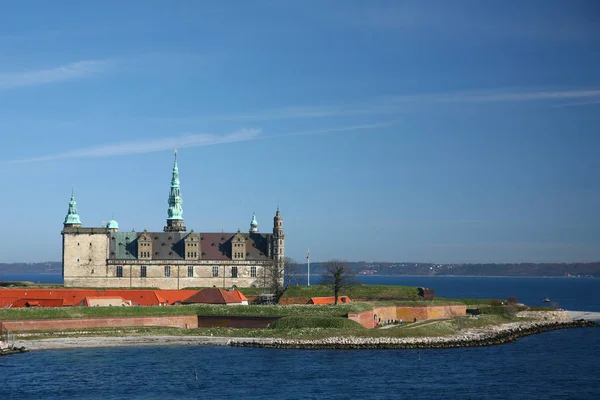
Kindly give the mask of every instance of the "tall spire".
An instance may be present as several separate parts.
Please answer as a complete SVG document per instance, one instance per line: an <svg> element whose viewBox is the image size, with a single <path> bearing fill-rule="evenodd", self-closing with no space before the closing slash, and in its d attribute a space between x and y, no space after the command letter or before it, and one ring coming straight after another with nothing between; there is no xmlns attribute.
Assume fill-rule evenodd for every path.
<svg viewBox="0 0 600 400"><path fill-rule="evenodd" d="M65 218L64 225L67 226L81 226L81 223L80 218L78 214L76 206L76 202L74 192L74 188L72 188L72 192L71 197L69 203L69 207L68 212Z"/></svg>
<svg viewBox="0 0 600 400"><path fill-rule="evenodd" d="M165 226L164 231L177 232L185 232L185 228L183 224L183 216L182 199L180 189L180 184L177 160L177 149L174 150L174 164L172 172L172 176L170 189L170 193L168 201L169 209L168 207L167 226Z"/></svg>

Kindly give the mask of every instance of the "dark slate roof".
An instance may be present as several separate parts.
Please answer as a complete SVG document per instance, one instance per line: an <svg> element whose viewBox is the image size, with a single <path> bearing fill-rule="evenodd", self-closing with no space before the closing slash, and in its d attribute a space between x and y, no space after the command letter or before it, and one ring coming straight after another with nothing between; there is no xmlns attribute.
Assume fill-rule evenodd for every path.
<svg viewBox="0 0 600 400"><path fill-rule="evenodd" d="M184 240L188 232L177 233L173 232L146 232L152 240L152 260L182 260L185 251ZM201 259L208 260L231 260L231 240L237 233L198 233L194 233L200 236L200 247L202 254ZM137 259L137 239L144 232L116 232L110 234L109 259ZM269 260L268 253L268 246L270 234L252 233L241 233L246 239L246 260L259 261Z"/></svg>

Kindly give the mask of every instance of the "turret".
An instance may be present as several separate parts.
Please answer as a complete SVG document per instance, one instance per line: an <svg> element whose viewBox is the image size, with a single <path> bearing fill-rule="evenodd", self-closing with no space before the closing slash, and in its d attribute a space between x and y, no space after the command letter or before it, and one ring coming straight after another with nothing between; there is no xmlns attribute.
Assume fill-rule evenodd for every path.
<svg viewBox="0 0 600 400"><path fill-rule="evenodd" d="M250 225L250 233L258 233L258 223L256 219L255 213L253 213L252 219Z"/></svg>
<svg viewBox="0 0 600 400"><path fill-rule="evenodd" d="M273 258L279 261L283 261L284 257L284 250L285 236L283 230L282 222L282 218L278 207L276 214L274 218L273 235Z"/></svg>
<svg viewBox="0 0 600 400"><path fill-rule="evenodd" d="M183 219L182 197L180 191L180 185L177 161L177 150L175 150L174 163L171 182L170 193L168 201L169 206L168 211L167 224L164 228L164 232L185 232L186 230Z"/></svg>
<svg viewBox="0 0 600 400"><path fill-rule="evenodd" d="M118 222L113 218L106 224L106 228L111 232L118 232L119 228Z"/></svg>
<svg viewBox="0 0 600 400"><path fill-rule="evenodd" d="M72 194L70 199L69 204L68 212L65 218L64 225L65 228L72 227L76 228L81 227L81 223L80 218L78 214L76 206L76 202L74 194L74 190L72 190Z"/></svg>

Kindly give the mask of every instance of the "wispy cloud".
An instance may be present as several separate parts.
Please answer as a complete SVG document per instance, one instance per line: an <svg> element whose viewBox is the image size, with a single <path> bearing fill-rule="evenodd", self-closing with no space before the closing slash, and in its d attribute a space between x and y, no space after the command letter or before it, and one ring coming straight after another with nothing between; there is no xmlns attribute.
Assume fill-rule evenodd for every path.
<svg viewBox="0 0 600 400"><path fill-rule="evenodd" d="M497 103L542 102L549 102L584 99L587 101L581 104L568 104L573 106L578 105L592 104L600 100L600 90L591 89L589 90L564 90L560 91L538 90L526 90L518 91L496 90L465 92L449 92L395 95L379 97L363 101L343 104L311 106L309 105L274 108L239 114L202 116L196 119L240 121L263 121L293 119L310 119L349 116L379 115L404 113L409 111L408 106L426 107L434 104L445 103L470 103L474 104Z"/></svg>
<svg viewBox="0 0 600 400"><path fill-rule="evenodd" d="M48 161L64 159L85 158L95 158L149 153L167 150L177 148L186 148L236 142L258 139L261 129L242 129L223 136L211 134L192 134L154 139L137 140L78 149L60 153L14 161L10 163L24 163Z"/></svg>
<svg viewBox="0 0 600 400"><path fill-rule="evenodd" d="M556 100L591 98L596 98L600 99L600 90L573 90L569 91L534 91L512 92L487 92L475 93L459 93L439 96L438 101L473 102L520 102L533 101Z"/></svg>
<svg viewBox="0 0 600 400"><path fill-rule="evenodd" d="M8 73L0 73L0 90L29 86L43 85L68 81L83 78L104 72L112 66L114 62L103 60L87 60L76 62L53 68L31 71Z"/></svg>
<svg viewBox="0 0 600 400"><path fill-rule="evenodd" d="M270 135L266 136L261 136L261 129L256 128L242 129L226 135L204 134L191 134L153 139L136 140L77 149L65 152L18 160L8 161L8 164L41 162L68 159L107 157L149 153L168 150L176 148L188 148L246 141L266 139L274 139L292 136L304 136L372 129L391 126L394 122L382 122L378 123L350 126Z"/></svg>

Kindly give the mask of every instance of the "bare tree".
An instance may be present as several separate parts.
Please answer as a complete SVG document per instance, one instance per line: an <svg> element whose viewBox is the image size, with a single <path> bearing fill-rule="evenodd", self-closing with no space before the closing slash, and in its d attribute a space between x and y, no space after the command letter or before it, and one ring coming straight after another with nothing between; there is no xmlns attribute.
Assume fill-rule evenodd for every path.
<svg viewBox="0 0 600 400"><path fill-rule="evenodd" d="M281 298L286 290L292 282L292 275L296 272L298 265L296 261L289 257L285 257L281 263L274 262L271 268L267 268L266 275L266 282L265 287L269 289L270 293L275 294L275 302L278 303L280 298Z"/></svg>
<svg viewBox="0 0 600 400"><path fill-rule="evenodd" d="M354 275L348 266L347 260L331 260L324 263L324 271L321 283L329 286L333 289L335 306L337 304L339 295L341 290L350 285L355 284Z"/></svg>

